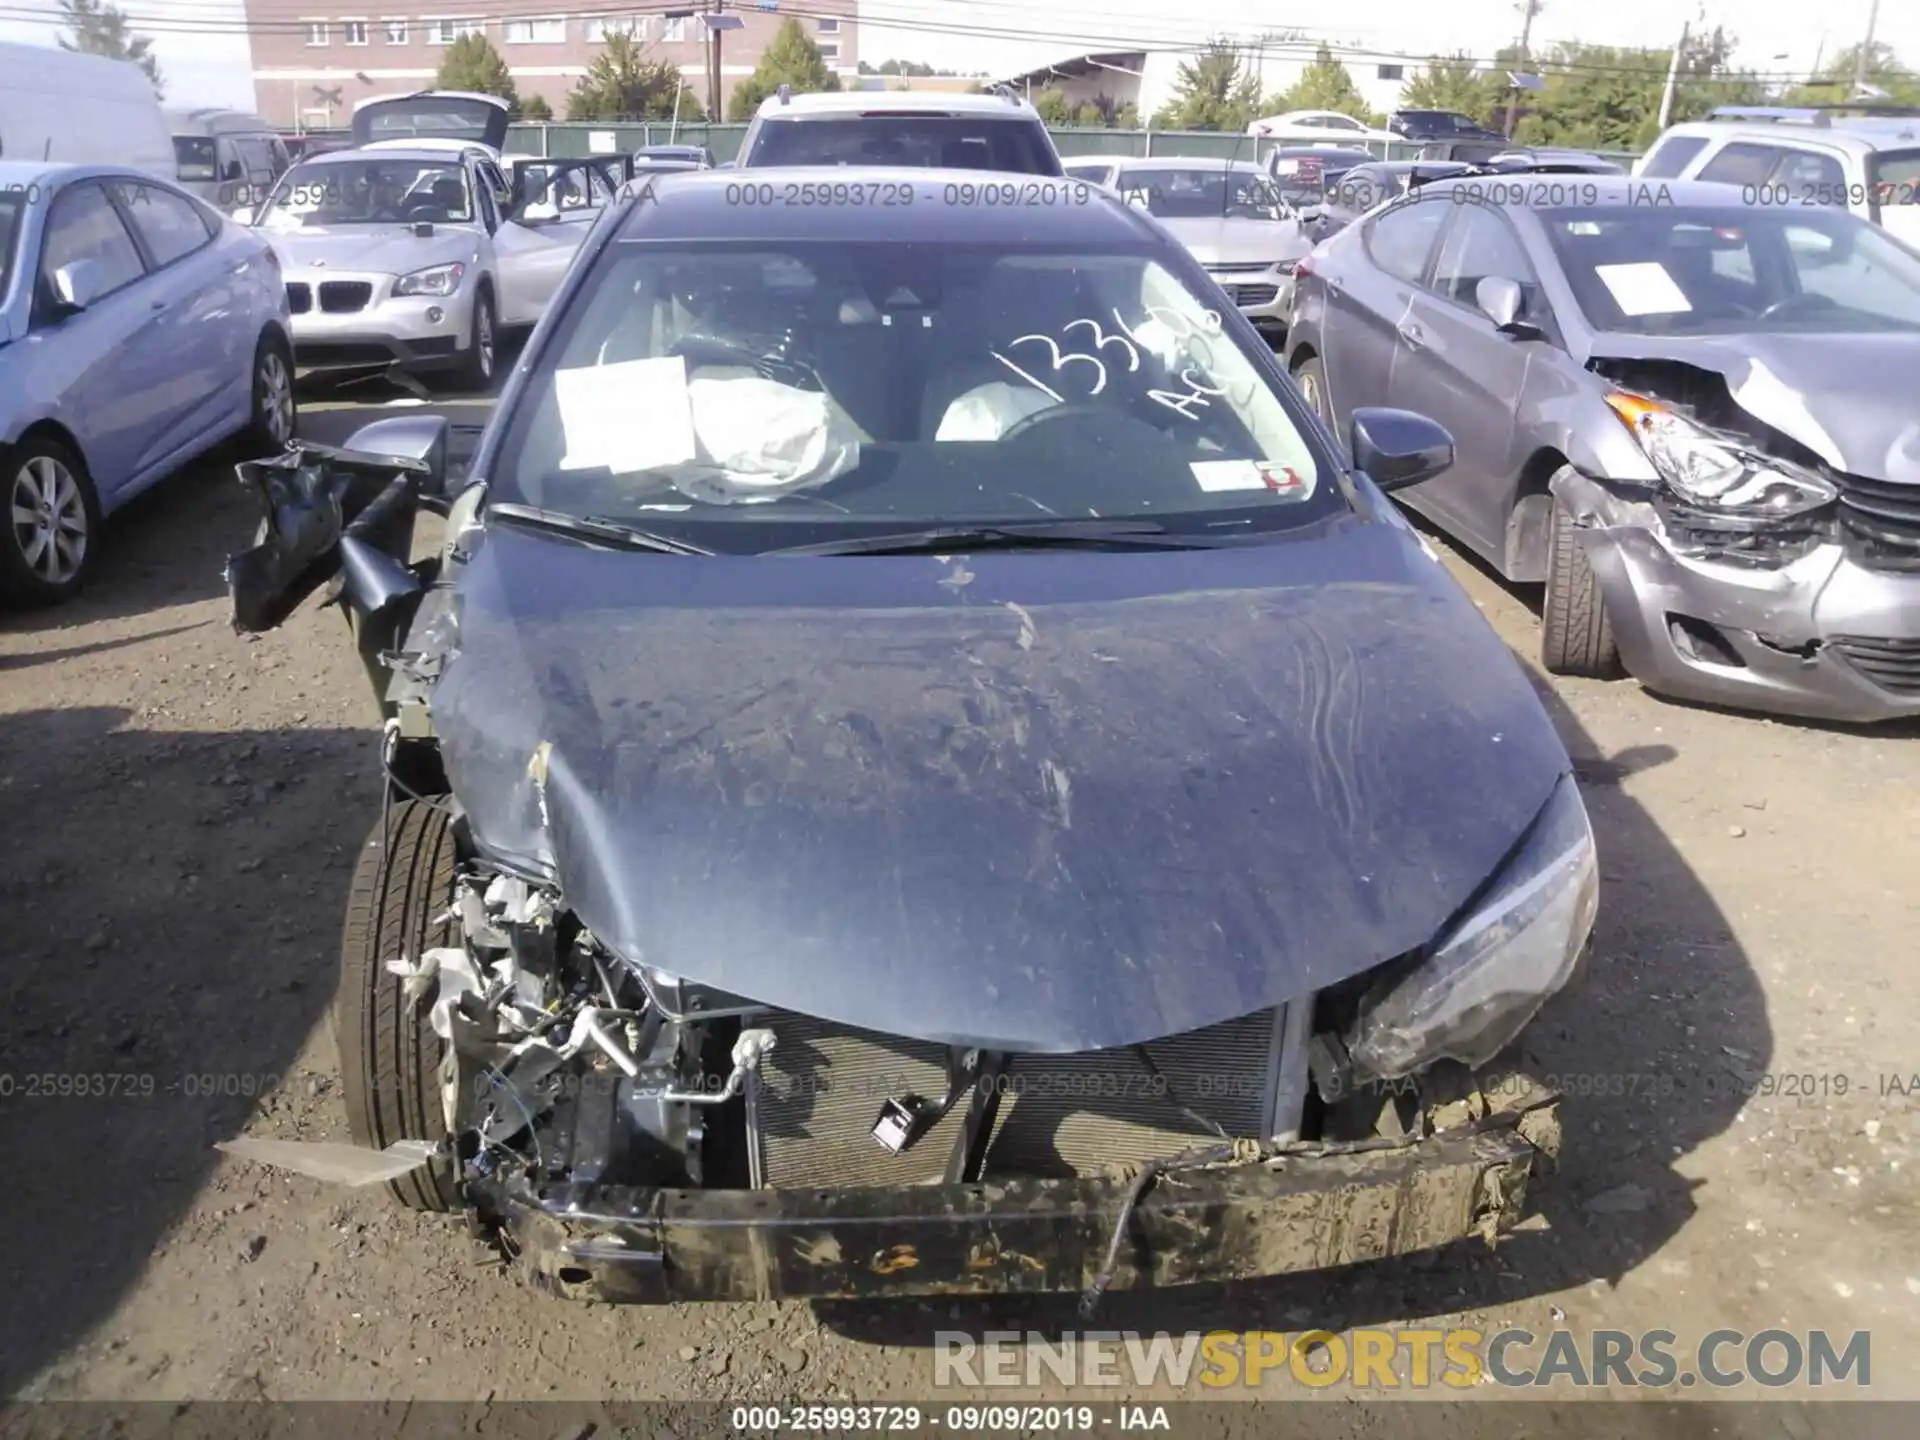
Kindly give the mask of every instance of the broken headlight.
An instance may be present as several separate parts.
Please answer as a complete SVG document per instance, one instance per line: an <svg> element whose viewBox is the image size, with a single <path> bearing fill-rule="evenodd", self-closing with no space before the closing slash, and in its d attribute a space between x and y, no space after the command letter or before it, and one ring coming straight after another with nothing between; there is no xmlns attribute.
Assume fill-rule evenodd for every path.
<svg viewBox="0 0 1920 1440"><path fill-rule="evenodd" d="M1744 448L1729 437L1715 434L1647 397L1617 391L1607 396L1608 404L1632 432L1663 480L1681 500L1696 507L1759 519L1783 519L1807 514L1832 502L1839 492L1830 482L1804 467Z"/></svg>
<svg viewBox="0 0 1920 1440"><path fill-rule="evenodd" d="M1593 832L1573 778L1563 778L1506 865L1465 917L1453 925L1419 965L1362 1002L1346 1044L1355 1064L1383 1081L1400 1078L1446 1057L1476 1068L1494 1058L1569 979L1593 929L1599 879Z"/></svg>

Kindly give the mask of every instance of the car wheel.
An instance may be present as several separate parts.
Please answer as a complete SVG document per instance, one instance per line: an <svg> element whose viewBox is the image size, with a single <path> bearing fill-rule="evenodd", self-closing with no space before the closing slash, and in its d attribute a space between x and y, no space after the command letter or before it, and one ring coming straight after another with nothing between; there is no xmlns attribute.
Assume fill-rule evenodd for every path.
<svg viewBox="0 0 1920 1440"><path fill-rule="evenodd" d="M1584 551L1576 540L1573 519L1556 499L1549 510L1547 536L1547 576L1542 614L1542 663L1549 672L1560 675L1602 679L1612 678L1619 673L1619 656L1598 584Z"/></svg>
<svg viewBox="0 0 1920 1440"><path fill-rule="evenodd" d="M349 1131L356 1144L381 1150L401 1139L440 1140L446 1133L441 1066L445 1046L430 1024L433 991L409 1002L401 979L386 968L389 961L403 957L416 962L426 950L454 942L451 921L443 918L453 902L455 843L446 810L416 799L393 804L384 831L377 827L360 853L349 895L334 1016ZM439 1158L387 1184L404 1206L423 1211L449 1211L461 1206L456 1161Z"/></svg>
<svg viewBox="0 0 1920 1440"><path fill-rule="evenodd" d="M468 391L485 391L490 387L494 377L497 350L497 318L491 292L483 286L476 295L468 347L458 368L454 373L454 382L458 389Z"/></svg>
<svg viewBox="0 0 1920 1440"><path fill-rule="evenodd" d="M293 362L286 342L273 333L261 337L253 362L252 407L247 439L250 448L262 454L276 454L286 450L294 438L297 414L293 390Z"/></svg>
<svg viewBox="0 0 1920 1440"><path fill-rule="evenodd" d="M0 545L0 589L13 601L28 604L51 604L67 599L80 588L93 565L102 520L94 488L83 461L66 446L49 438L32 438L13 448L3 464L9 515L5 543Z"/></svg>
<svg viewBox="0 0 1920 1440"><path fill-rule="evenodd" d="M1322 363L1317 356L1309 356L1298 365L1293 372L1293 378L1307 404L1315 411L1331 431L1334 427L1335 422L1327 392L1325 373Z"/></svg>

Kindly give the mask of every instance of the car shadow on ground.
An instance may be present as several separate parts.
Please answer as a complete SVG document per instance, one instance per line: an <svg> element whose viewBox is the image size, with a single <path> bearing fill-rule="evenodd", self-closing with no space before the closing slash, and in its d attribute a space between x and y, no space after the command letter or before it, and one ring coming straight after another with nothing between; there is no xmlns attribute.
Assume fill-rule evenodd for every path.
<svg viewBox="0 0 1920 1440"><path fill-rule="evenodd" d="M815 1306L822 1323L848 1338L877 1344L936 1346L938 1334L1015 1328L1055 1335L1088 1328L1143 1331L1348 1329L1498 1307L1593 1283L1611 1284L1655 1254L1696 1213L1691 1184L1673 1164L1727 1129L1744 1104L1742 1076L1766 1071L1774 1045L1761 984L1716 902L1649 814L1618 785L1624 776L1674 758L1667 746L1636 746L1614 755L1602 752L1548 685L1534 681L1574 761L1596 833L1604 878L1595 945L1584 981L1549 1004L1520 1040L1529 1069L1560 1084L1564 1141L1560 1170L1531 1188L1544 1228L1522 1228L1491 1249L1475 1240L1419 1256L1317 1273L1171 1291L1112 1293L1091 1322L1076 1315L1074 1297L994 1297L933 1305L826 1303Z"/></svg>
<svg viewBox="0 0 1920 1440"><path fill-rule="evenodd" d="M195 1204L218 1157L213 1142L237 1134L279 1076L288 1076L331 996L337 963L333 950L354 860L377 802L376 735L359 731L189 732L125 729L126 711L96 707L22 712L0 719L0 788L8 813L3 891L9 950L0 1032L0 1151L9 1158L0 1225L12 1239L8 1304L0 1315L0 1393L12 1394L33 1372L71 1351L134 1288L156 1247Z"/></svg>

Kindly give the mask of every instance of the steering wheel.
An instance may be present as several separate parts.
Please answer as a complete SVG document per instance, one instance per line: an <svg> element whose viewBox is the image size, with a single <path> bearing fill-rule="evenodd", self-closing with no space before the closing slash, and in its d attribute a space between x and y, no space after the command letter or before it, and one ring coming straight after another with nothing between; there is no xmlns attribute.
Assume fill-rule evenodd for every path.
<svg viewBox="0 0 1920 1440"><path fill-rule="evenodd" d="M780 353L770 353L733 341L711 336L689 335L675 341L667 355L684 357L690 370L701 364L721 366L742 366L769 380L805 391L819 392L825 389L816 371L805 362Z"/></svg>
<svg viewBox="0 0 1920 1440"><path fill-rule="evenodd" d="M408 223L437 223L443 220L444 212L440 207L429 204L413 204L406 209L403 218Z"/></svg>
<svg viewBox="0 0 1920 1440"><path fill-rule="evenodd" d="M1784 296L1763 309L1757 318L1765 320L1803 309L1827 309L1836 307L1836 303L1831 297L1815 292L1800 291Z"/></svg>
<svg viewBox="0 0 1920 1440"><path fill-rule="evenodd" d="M1021 417L1006 429L999 438L1002 442L1014 440L1044 424L1066 417L1097 412L1110 412L1113 407L1099 402L1084 400L1078 400L1052 405Z"/></svg>

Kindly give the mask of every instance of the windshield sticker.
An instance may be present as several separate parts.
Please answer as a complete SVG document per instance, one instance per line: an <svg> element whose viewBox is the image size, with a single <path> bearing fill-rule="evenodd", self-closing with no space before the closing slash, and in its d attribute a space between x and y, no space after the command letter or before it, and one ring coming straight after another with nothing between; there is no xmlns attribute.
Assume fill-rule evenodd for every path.
<svg viewBox="0 0 1920 1440"><path fill-rule="evenodd" d="M1200 489L1209 493L1240 491L1267 491L1285 498L1304 498L1311 491L1302 477L1293 467L1254 460L1216 460L1191 462L1189 467Z"/></svg>
<svg viewBox="0 0 1920 1440"><path fill-rule="evenodd" d="M1636 262L1595 266L1595 274L1604 283L1624 315L1639 316L1691 312L1691 304L1664 267L1659 262Z"/></svg>
<svg viewBox="0 0 1920 1440"><path fill-rule="evenodd" d="M607 468L619 475L687 463L696 457L694 424L684 357L672 356L558 370L554 376L554 390L565 446L560 470Z"/></svg>

